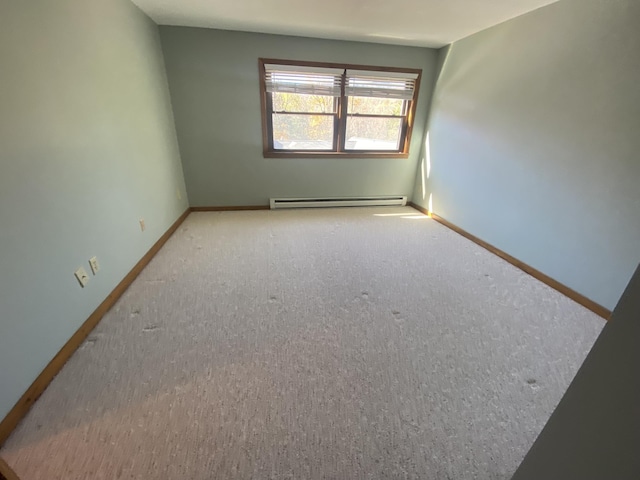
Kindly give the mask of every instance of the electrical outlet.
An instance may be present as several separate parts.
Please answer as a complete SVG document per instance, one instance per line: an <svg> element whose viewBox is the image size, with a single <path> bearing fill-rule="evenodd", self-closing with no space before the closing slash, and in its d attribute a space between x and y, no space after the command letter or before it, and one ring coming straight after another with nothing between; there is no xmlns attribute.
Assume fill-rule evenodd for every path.
<svg viewBox="0 0 640 480"><path fill-rule="evenodd" d="M95 256L90 259L89 260L89 264L93 275L96 275L100 268L97 257L96 258Z"/></svg>
<svg viewBox="0 0 640 480"><path fill-rule="evenodd" d="M80 284L83 289L89 281L89 277L87 273L83 267L79 267L74 273L75 276Z"/></svg>
<svg viewBox="0 0 640 480"><path fill-rule="evenodd" d="M182 198L182 196L180 188L177 188L176 191L176 195L178 200L181 200Z"/></svg>
<svg viewBox="0 0 640 480"><path fill-rule="evenodd" d="M141 218L139 221L140 227L142 232L144 232L146 228L145 221L145 220Z"/></svg>

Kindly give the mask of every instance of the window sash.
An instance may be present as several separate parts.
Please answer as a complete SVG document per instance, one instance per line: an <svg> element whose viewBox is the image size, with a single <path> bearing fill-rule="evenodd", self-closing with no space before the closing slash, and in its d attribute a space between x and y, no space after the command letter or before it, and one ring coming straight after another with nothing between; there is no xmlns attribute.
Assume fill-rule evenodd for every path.
<svg viewBox="0 0 640 480"><path fill-rule="evenodd" d="M404 151L404 145L407 140L406 135L408 124L406 115L385 115L363 114L347 114L345 121L345 141L342 147L342 151L351 153L368 152L394 152L398 153ZM350 119L364 119L368 118L373 119L395 119L400 120L400 130L397 139L397 149L366 150L353 148L347 148L347 143L351 140L346 138L346 134L349 130L348 121ZM380 140L378 139L370 139L373 140Z"/></svg>
<svg viewBox="0 0 640 480"><path fill-rule="evenodd" d="M337 126L335 114L294 113L284 112L272 112L272 122L275 122L276 117L310 117L314 116L327 118L328 117L334 117L330 120L332 132L330 136L325 139L311 138L303 138L284 140L287 141L302 144L304 145L299 148L276 148L275 129L272 136L273 147L274 151L282 152L297 151L302 151L311 153L318 152L330 153L335 151L336 145L336 133L335 131ZM326 148L319 148L317 145L318 142L326 142L330 145ZM313 147L308 145L316 143Z"/></svg>
<svg viewBox="0 0 640 480"><path fill-rule="evenodd" d="M272 93L266 92L266 111L269 136L268 138L269 150L273 152L283 153L302 152L305 154L322 153L334 153L338 152L339 107L340 97L335 98L335 112L300 112L278 111L274 110L273 105L273 98ZM274 115L295 115L324 116L333 117L333 140L331 149L303 149L299 150L283 149L276 148L274 135L273 120Z"/></svg>

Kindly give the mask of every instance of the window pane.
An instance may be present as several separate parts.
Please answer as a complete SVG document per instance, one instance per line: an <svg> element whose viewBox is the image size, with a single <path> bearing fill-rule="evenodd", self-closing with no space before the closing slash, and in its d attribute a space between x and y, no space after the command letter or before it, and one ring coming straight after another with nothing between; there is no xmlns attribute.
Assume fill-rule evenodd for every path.
<svg viewBox="0 0 640 480"><path fill-rule="evenodd" d="M333 141L334 117L330 115L306 115L284 114L273 114L273 133L274 149L301 150L333 150Z"/></svg>
<svg viewBox="0 0 640 480"><path fill-rule="evenodd" d="M402 122L401 118L348 117L347 118L347 127L345 147L346 150L384 150L399 151Z"/></svg>
<svg viewBox="0 0 640 480"><path fill-rule="evenodd" d="M354 96L348 98L348 113L382 115L403 115L404 105L405 100L400 99L361 97Z"/></svg>
<svg viewBox="0 0 640 480"><path fill-rule="evenodd" d="M328 113L335 113L334 96L314 95L290 93L272 92L273 106L273 111L299 112Z"/></svg>

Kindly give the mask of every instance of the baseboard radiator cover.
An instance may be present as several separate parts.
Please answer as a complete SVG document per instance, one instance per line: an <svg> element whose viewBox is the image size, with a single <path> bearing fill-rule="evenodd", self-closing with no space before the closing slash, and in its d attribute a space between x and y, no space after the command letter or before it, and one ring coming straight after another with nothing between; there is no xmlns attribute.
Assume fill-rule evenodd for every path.
<svg viewBox="0 0 640 480"><path fill-rule="evenodd" d="M365 197L333 197L311 198L270 198L270 209L312 208L343 207L374 206L405 206L407 203L407 196L369 196Z"/></svg>

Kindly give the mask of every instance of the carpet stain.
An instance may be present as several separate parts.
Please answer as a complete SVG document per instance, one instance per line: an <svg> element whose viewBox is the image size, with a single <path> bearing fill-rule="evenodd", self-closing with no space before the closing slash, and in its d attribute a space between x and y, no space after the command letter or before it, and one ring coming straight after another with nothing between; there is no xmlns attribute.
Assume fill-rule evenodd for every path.
<svg viewBox="0 0 640 480"><path fill-rule="evenodd" d="M278 298L275 296L270 296L269 301L269 303L274 303L278 301Z"/></svg>
<svg viewBox="0 0 640 480"><path fill-rule="evenodd" d="M149 332L157 330L159 327L156 325L147 325L149 326L145 326L143 329L144 332Z"/></svg>
<svg viewBox="0 0 640 480"><path fill-rule="evenodd" d="M94 346L98 340L98 336L94 335L87 337L84 342L81 346L80 348L82 349L89 348Z"/></svg>
<svg viewBox="0 0 640 480"><path fill-rule="evenodd" d="M527 379L527 384L532 385L536 384L537 383L536 379L532 378L528 378L530 379Z"/></svg>
<svg viewBox="0 0 640 480"><path fill-rule="evenodd" d="M362 299L367 300L368 300L369 296L369 293L365 291L366 292L362 292L361 297Z"/></svg>

